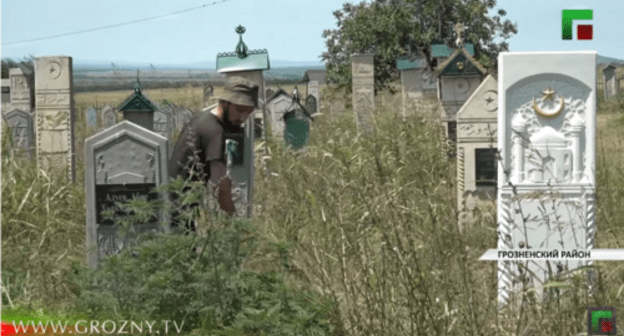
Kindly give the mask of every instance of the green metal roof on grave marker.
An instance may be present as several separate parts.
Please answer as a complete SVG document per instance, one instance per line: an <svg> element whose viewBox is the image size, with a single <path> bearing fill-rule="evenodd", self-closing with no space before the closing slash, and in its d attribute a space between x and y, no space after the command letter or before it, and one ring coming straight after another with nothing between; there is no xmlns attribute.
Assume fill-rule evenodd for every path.
<svg viewBox="0 0 624 336"><path fill-rule="evenodd" d="M152 101L141 92L141 87L137 74L137 82L134 87L135 92L131 95L122 103L118 109L120 111L134 110L135 111L156 111L158 108L157 104Z"/></svg>
<svg viewBox="0 0 624 336"><path fill-rule="evenodd" d="M398 70L417 69L425 68L427 66L426 61L424 58L420 58L413 60L412 60L408 57L401 57L396 60Z"/></svg>
<svg viewBox="0 0 624 336"><path fill-rule="evenodd" d="M442 64L438 68L436 75L437 78L442 75L447 76L484 76L488 71L482 66L463 48L462 49L458 49Z"/></svg>
<svg viewBox="0 0 624 336"><path fill-rule="evenodd" d="M217 57L216 67L218 72L250 71L257 70L266 70L270 69L270 64L267 50L265 49L248 51L248 48L242 40L242 35L245 31L245 28L239 25L236 29L236 31L240 36L239 42L236 48L235 52L219 53Z"/></svg>
<svg viewBox="0 0 624 336"><path fill-rule="evenodd" d="M454 51L454 50L443 43L437 43L431 45L431 57L439 58L442 57L447 57L451 55ZM464 47L468 53L473 57L475 53L474 49L474 45L470 43L465 43Z"/></svg>

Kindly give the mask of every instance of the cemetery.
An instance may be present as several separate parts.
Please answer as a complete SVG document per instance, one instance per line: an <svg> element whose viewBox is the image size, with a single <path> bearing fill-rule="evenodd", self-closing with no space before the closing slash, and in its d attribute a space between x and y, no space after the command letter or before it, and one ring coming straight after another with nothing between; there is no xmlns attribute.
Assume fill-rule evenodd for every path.
<svg viewBox="0 0 624 336"><path fill-rule="evenodd" d="M212 81L195 88L146 89L147 79L137 69L136 82L120 92L75 92L72 56L40 56L11 69L2 83L2 180L3 248L16 253L3 259L3 303L12 309L32 300L43 306L59 302L94 315L111 312L115 316L171 316L191 322L188 332L262 330L258 325L302 324L322 335L406 335L423 333L445 335L499 335L513 329L532 335L583 330L585 307L601 305L623 309L622 272L609 261L575 260L479 261L487 249L533 251L617 249L624 239L624 171L623 110L609 111L623 96L621 64L600 62L597 51L501 51L493 64L484 62L467 26L455 22L448 31L454 43L433 41L427 50L392 54L395 91L383 86L378 76L381 55L365 51L348 54L348 79L342 87L332 79L330 68L302 70L299 82L267 86L266 74L272 67L268 49L250 49L247 44L262 47L239 26L228 30L235 48L210 55L219 77L242 77L259 84L257 105L238 133L224 132L222 149L235 215L226 217L212 185L174 179L169 175L170 159L181 133L197 116L214 111L224 87ZM195 202L202 205L191 214L198 232L178 235L171 224L174 208ZM187 187L194 191L175 203L171 195ZM555 309L568 317L550 326ZM209 324L231 323L202 330ZM149 313L143 302L154 304Z"/></svg>

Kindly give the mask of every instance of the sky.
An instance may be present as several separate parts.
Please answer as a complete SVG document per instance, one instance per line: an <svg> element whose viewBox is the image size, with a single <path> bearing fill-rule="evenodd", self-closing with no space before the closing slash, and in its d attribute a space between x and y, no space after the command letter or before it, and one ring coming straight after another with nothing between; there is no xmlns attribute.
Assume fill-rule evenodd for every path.
<svg viewBox="0 0 624 336"><path fill-rule="evenodd" d="M1 56L20 59L30 54L35 56L68 55L75 60L92 61L166 64L187 64L215 61L217 53L234 51L239 38L234 29L241 24L247 29L242 38L250 49L268 49L270 60L283 60L297 62L321 62L320 56L325 49L325 42L322 36L324 29L336 29L336 20L332 13L342 7L344 0L234 0L222 1L190 0L171 1L159 0L106 0L96 1L74 0L1 0ZM518 34L509 39L510 51L560 51L593 50L604 56L624 59L624 43L620 32L624 16L624 0L499 0L495 9L501 8L508 12L506 17L518 24ZM592 21L574 21L573 40L564 41L561 37L561 13L562 9L593 9ZM31 42L6 45L10 43L95 28L142 19L205 5L206 7L156 19L107 29ZM576 39L577 24L593 24L594 40L586 41Z"/></svg>

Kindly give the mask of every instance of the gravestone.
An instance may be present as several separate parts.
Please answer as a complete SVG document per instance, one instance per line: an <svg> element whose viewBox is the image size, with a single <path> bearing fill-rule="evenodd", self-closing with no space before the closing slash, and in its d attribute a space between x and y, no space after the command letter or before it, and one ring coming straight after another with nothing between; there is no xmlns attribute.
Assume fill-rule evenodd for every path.
<svg viewBox="0 0 624 336"><path fill-rule="evenodd" d="M498 250L525 248L540 251L559 250L588 250L593 249L596 229L595 194L596 68L597 52L506 52L499 54L498 61L499 66L498 143L502 160L498 169ZM504 305L516 300L510 295L518 290L512 281L519 275L517 262L499 260L499 304ZM554 261L530 260L527 268L543 282L547 277L549 266L554 275L592 262L576 260ZM542 286L534 279L533 284L537 294L542 294Z"/></svg>
<svg viewBox="0 0 624 336"><path fill-rule="evenodd" d="M9 69L9 74L11 86L10 93L10 100L11 108L20 110L28 113L32 113L34 105L34 83L32 70L22 64L21 68L13 68Z"/></svg>
<svg viewBox="0 0 624 336"><path fill-rule="evenodd" d="M283 137L285 125L283 118L284 114L288 112L294 104L291 96L284 91L280 89L277 93L273 95L273 99L267 103L269 109L272 123L272 129L274 134L279 137Z"/></svg>
<svg viewBox="0 0 624 336"><path fill-rule="evenodd" d="M318 81L309 81L307 87L307 91L308 95L312 95L315 99L317 103L320 101L320 96L319 85Z"/></svg>
<svg viewBox="0 0 624 336"><path fill-rule="evenodd" d="M406 116L413 114L414 112L423 113L423 109L419 108L425 98L435 96L436 92L436 84L427 69L426 59L422 57L414 59L407 57L402 57L397 59L397 67L401 75L402 101L403 115Z"/></svg>
<svg viewBox="0 0 624 336"><path fill-rule="evenodd" d="M34 60L35 70L36 118L36 141L37 159L39 168L45 171L53 169L65 170L68 180L75 182L74 127L75 116L74 109L74 101L72 97L73 84L72 67L72 58L65 56L52 56L48 57L39 57Z"/></svg>
<svg viewBox="0 0 624 336"><path fill-rule="evenodd" d="M154 113L154 132L158 133L169 140L171 139L172 119L171 112L171 107L166 107L156 110Z"/></svg>
<svg viewBox="0 0 624 336"><path fill-rule="evenodd" d="M15 109L4 114L3 118L10 130L13 143L11 150L11 155L14 155L18 151L22 151L27 157L31 158L31 151L33 144L33 133L32 118L31 114L18 109Z"/></svg>
<svg viewBox="0 0 624 336"><path fill-rule="evenodd" d="M478 87L462 107L457 114L457 174L459 217L460 225L472 218L473 210L483 203L493 202L496 198L496 179L498 162L496 158L497 148L497 116L498 100L497 96L498 84L495 78L489 75Z"/></svg>
<svg viewBox="0 0 624 336"><path fill-rule="evenodd" d="M117 124L117 114L112 107L107 105L102 109L102 113L103 129L107 129Z"/></svg>
<svg viewBox="0 0 624 336"><path fill-rule="evenodd" d="M168 140L162 136L132 122L125 120L85 140L85 182L87 213L87 226L86 239L88 252L87 259L89 267L97 267L99 261L102 257L118 253L121 249L131 243L137 233L154 230L169 231L167 215L161 210L156 218L151 218L148 223L137 225L135 233L127 232L122 234L113 222L104 218L103 211L112 208L116 202L122 202L137 198L143 198L149 200L161 199L167 202L168 198L167 192L157 193L152 190L168 182ZM115 215L122 216L122 212Z"/></svg>
<svg viewBox="0 0 624 336"><path fill-rule="evenodd" d="M314 113L318 112L317 109L317 102L316 97L310 94L306 99L306 108L309 113Z"/></svg>
<svg viewBox="0 0 624 336"><path fill-rule="evenodd" d="M352 100L354 117L355 117L358 130L368 133L372 131L373 123L372 119L375 105L374 88L374 54L354 54L351 56L352 66L352 74L353 96Z"/></svg>
<svg viewBox="0 0 624 336"><path fill-rule="evenodd" d="M210 102L210 98L212 98L214 94L214 90L213 86L209 84L204 87L203 94L203 107L207 107L208 106Z"/></svg>
<svg viewBox="0 0 624 336"><path fill-rule="evenodd" d="M97 128L97 113L96 109L92 108L90 108L85 111L86 118L86 122L87 126L94 129Z"/></svg>
<svg viewBox="0 0 624 336"><path fill-rule="evenodd" d="M269 88L269 90L268 88L265 92L265 96L267 100L268 99L274 94L274 90L273 90Z"/></svg>
<svg viewBox="0 0 624 336"><path fill-rule="evenodd" d="M471 55L466 49L462 48L457 50L447 58L445 62L438 67L436 76L439 80L440 86L438 97L443 106L442 110L441 121L446 125L448 140L456 141L456 136L454 133L456 126L456 115L459 110L480 84L487 72Z"/></svg>
<svg viewBox="0 0 624 336"><path fill-rule="evenodd" d="M3 78L1 80L1 104L0 108L4 114L7 111L11 110L10 103L10 90L11 86L10 79L6 78L7 79Z"/></svg>
<svg viewBox="0 0 624 336"><path fill-rule="evenodd" d="M610 64L606 67L603 70L604 95L604 100L609 100L614 97L618 95L619 91L619 82L616 76L616 67Z"/></svg>
<svg viewBox="0 0 624 336"><path fill-rule="evenodd" d="M178 120L176 124L178 131L181 131L188 122L192 119L193 115L192 111L185 107L179 112L178 116Z"/></svg>

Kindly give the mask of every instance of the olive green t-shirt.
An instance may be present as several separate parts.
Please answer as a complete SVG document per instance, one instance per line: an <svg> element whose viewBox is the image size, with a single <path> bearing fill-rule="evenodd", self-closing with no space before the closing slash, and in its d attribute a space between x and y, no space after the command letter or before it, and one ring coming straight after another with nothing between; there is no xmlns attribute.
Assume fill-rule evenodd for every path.
<svg viewBox="0 0 624 336"><path fill-rule="evenodd" d="M189 180L208 182L210 178L210 163L214 161L219 161L225 164L225 160L223 150L223 138L224 128L219 119L211 111L206 111L190 120L183 129L178 140L173 148L173 152L169 161L169 176L173 179L179 176ZM192 167L196 167L194 170L204 176L190 176ZM198 155L194 158L194 152Z"/></svg>

